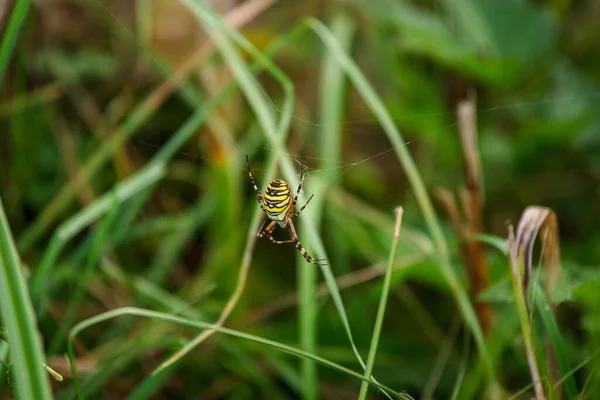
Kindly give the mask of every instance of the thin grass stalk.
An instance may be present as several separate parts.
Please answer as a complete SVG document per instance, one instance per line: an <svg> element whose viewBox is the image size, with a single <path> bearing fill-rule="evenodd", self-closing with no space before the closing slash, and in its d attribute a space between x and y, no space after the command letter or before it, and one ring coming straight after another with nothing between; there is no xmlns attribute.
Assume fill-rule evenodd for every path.
<svg viewBox="0 0 600 400"><path fill-rule="evenodd" d="M460 283L452 267L445 239L431 201L424 184L408 150L406 144L383 103L358 67L340 47L334 36L329 31L320 21L312 18L306 21L310 27L336 57L367 104L380 122L393 145L399 160L413 189L431 235L437 247L438 253L438 259L442 272L463 316L473 335L486 368L489 380L494 382L494 369L487 351L482 331L477 319L474 309L465 290Z"/></svg>
<svg viewBox="0 0 600 400"><path fill-rule="evenodd" d="M14 3L12 12L6 29L3 33L2 43L0 45L0 95L2 92L3 86L5 79L6 72L18 40L21 30L28 15L31 4L31 0L18 0Z"/></svg>
<svg viewBox="0 0 600 400"><path fill-rule="evenodd" d="M138 276L131 277L119 267L106 260L102 265L102 269L110 278L127 287L145 298L144 303L150 304L155 308L168 310L173 315L178 315L195 320L207 318L194 304L204 297L195 295L192 303L183 300L167 292L149 280ZM128 400L139 400L152 398L159 389L167 382L169 378L177 369L177 364L173 364L155 375L148 375L128 396ZM153 323L158 327L149 330L147 326L140 326L137 331L132 332L129 337L140 341L143 335L150 334L154 337L169 333L165 324ZM237 344L225 337L218 342L227 351L232 348L232 353L243 351Z"/></svg>
<svg viewBox="0 0 600 400"><path fill-rule="evenodd" d="M396 215L396 219L393 238L382 288L378 310L371 340L371 343L366 366L363 376L367 379L371 376L373 370L384 318L391 284L391 277L396 256L396 251L399 240L399 236L403 213L403 207L398 207L395 209ZM359 400L365 400L368 392L369 387L364 380L360 387Z"/></svg>
<svg viewBox="0 0 600 400"><path fill-rule="evenodd" d="M27 288L26 281L23 275L19 256L16 249L1 199L0 200L0 314L6 331L6 335L10 340L9 353L12 364L11 372L14 379L17 399L51 399L52 395L47 375L43 367L44 363L43 349L40 334L38 330L34 312Z"/></svg>
<svg viewBox="0 0 600 400"><path fill-rule="evenodd" d="M406 395L395 391L385 386L363 377L362 375L338 364L331 361L296 348L280 343L231 329L220 327L207 323L174 316L170 314L132 307L123 307L100 314L82 321L73 327L69 334L68 351L68 359L77 393L78 398L82 400L81 389L81 384L78 376L73 345L74 340L80 332L92 326L108 320L127 315L141 317L175 323L181 325L205 330L209 329L213 329L220 333L234 337L251 341L297 357L308 357L323 365L355 378L362 380L367 380L370 384L391 394L401 399L410 399Z"/></svg>
<svg viewBox="0 0 600 400"><path fill-rule="evenodd" d="M231 64L232 69L256 113L260 124L271 146L275 151L285 155L285 150L282 145L277 144L275 132L275 125L271 111L261 93L256 86L256 81L247 74L247 69L234 48L225 41L226 49L221 49L225 57ZM238 32L226 26L211 10L201 3L196 3L190 0L181 0L195 8L194 12L202 18L210 18L215 27L221 28L249 53L267 68L267 69L282 86L285 94L284 104L281 110L282 117L291 118L293 109L288 102L288 95L293 92L293 85L287 76ZM365 364L354 342L349 323L341 297L335 283L335 278L329 265L320 267L332 296L333 300L341 319L352 349L357 359L364 369ZM321 236L316 228L309 219L305 219L303 227L311 238L317 255L322 258L327 258ZM281 169L287 181L294 181L297 174L297 169L290 159L284 157L281 161ZM308 199L302 193L298 201L304 202Z"/></svg>
<svg viewBox="0 0 600 400"><path fill-rule="evenodd" d="M457 400L464 378L467 368L469 357L470 344L468 335L465 332L463 335L463 346L462 344L463 354L460 363L458 367L457 375L452 393L450 400Z"/></svg>
<svg viewBox="0 0 600 400"><path fill-rule="evenodd" d="M570 363L567 355L568 351L559 327L552 310L552 306L548 300L545 292L538 282L533 282L534 299L535 305L542 320L552 349L555 355L561 378L558 382L563 382L566 398L570 400L577 398L578 391L576 382L573 376L569 374L570 367ZM561 386L557 382L556 386Z"/></svg>
<svg viewBox="0 0 600 400"><path fill-rule="evenodd" d="M508 242L509 259L512 281L513 293L518 314L521 326L523 341L525 348L526 356L534 389L536 400L545 400L545 396L541 380L541 378L535 355L535 349L533 341L531 324L530 324L521 276L519 258L519 251L517 242L512 227L510 227Z"/></svg>
<svg viewBox="0 0 600 400"><path fill-rule="evenodd" d="M230 43L213 16L204 9L196 7L195 3L184 0L180 0L190 8L203 23L216 45L228 60L242 88L252 87L250 91L244 90L251 104L255 104L259 107L255 110L261 122L276 135L275 142L278 148L284 143L287 136L289 125L291 121L294 96L293 87L288 79L285 86L285 97L282 117L278 127L276 127L270 111L265 102L263 94L258 91L251 81L248 69ZM246 245L238 276L238 280L234 292L228 301L215 326L222 326L237 303L245 287L251 261L252 251L256 242L256 232L262 217L261 210L257 207L248 234ZM209 337L216 331L208 330L197 336L156 368L153 375L175 363ZM270 180L274 175L276 166L280 153L275 153L269 170Z"/></svg>
<svg viewBox="0 0 600 400"><path fill-rule="evenodd" d="M261 209L258 206L255 211L247 233L246 246L239 270L238 277L235 289L224 308L214 326L221 328L241 297L246 284L253 252L257 238L256 233L259 228L260 223L264 216ZM198 335L190 341L183 347L160 364L152 373L152 375L158 374L172 365L177 362L187 354L219 330L216 329L208 329ZM274 176L278 160L277 154L271 158L266 174L267 180L271 180Z"/></svg>
<svg viewBox="0 0 600 400"><path fill-rule="evenodd" d="M321 69L321 76L319 110L320 129L318 152L321 161L318 168L322 170L331 171L333 167L337 166L340 160L342 140L341 135L341 122L344 111L345 77L341 72L338 64L334 58L325 54ZM318 333L316 284L318 271L317 266L307 263L299 253L297 258L298 291L299 341L302 349L317 354L317 339ZM330 180L325 176L305 184L315 196L310 208L310 214L305 213L303 219L311 219L313 224L317 227L321 225L327 187L322 183ZM305 400L318 398L318 381L317 364L311 359L301 359L302 395ZM330 25L337 39L342 43L345 49L350 48L354 32L354 22L343 14L336 14L332 19ZM305 245L312 246L312 241L310 237L302 241Z"/></svg>
<svg viewBox="0 0 600 400"><path fill-rule="evenodd" d="M489 275L487 263L484 252L484 244L468 237L483 232L483 218L484 196L480 156L478 146L477 126L476 115L477 111L474 91L468 99L460 102L457 107L457 116L460 129L465 166L465 181L467 189L460 192L462 201L463 212L466 218L465 230L467 230L467 235L462 237L466 251L463 255L465 259L465 264L469 269L473 299L477 297L489 284ZM493 319L493 311L490 304L482 302L476 302L475 309L485 336L491 328Z"/></svg>

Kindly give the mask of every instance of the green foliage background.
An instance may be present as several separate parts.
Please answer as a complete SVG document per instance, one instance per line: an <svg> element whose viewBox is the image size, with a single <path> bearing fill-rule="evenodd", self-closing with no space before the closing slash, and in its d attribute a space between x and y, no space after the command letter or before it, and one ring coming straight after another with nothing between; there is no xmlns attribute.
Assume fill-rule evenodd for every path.
<svg viewBox="0 0 600 400"><path fill-rule="evenodd" d="M600 395L597 352L600 335L598 291L600 142L600 9L595 1L457 0L411 1L374 0L320 1L274 1L235 30L274 62L254 69L255 57L239 44L230 47L243 55L238 64L223 51L232 38L197 2L64 0L36 3L17 1L2 14L0 134L0 195L23 267L48 365L66 377L51 384L54 398L74 398L76 387L65 359L71 330L78 321L121 307L136 306L207 323L216 321L239 283L238 274L245 256L252 256L245 288L225 327L305 350L364 375L349 342L347 326L364 361L374 337L378 342L373 374L379 383L417 398L530 398L533 392L513 299L506 256L492 246L486 247L491 283L480 299L492 303L496 317L485 343L495 374L491 381L467 318L448 285L448 270L466 287L466 271L459 255L459 240L441 209L433 217L441 226L450 251L447 271L437 257L438 244L402 156L381 123L384 109L393 119L429 193L443 186L454 190L464 184L464 161L455 111L457 103L476 93L478 137L485 193L484 228L489 240L506 237L506 221L516 224L524 207L534 204L551 208L558 215L562 260L561 281L549 300L557 306L557 332L570 366L569 375L580 397L592 399ZM357 398L362 382L337 367L283 354L276 347L217 333L169 369L152 376L152 370L199 332L190 326L124 316L83 329L72 341L84 398L136 398L267 399ZM323 244L339 289L348 325L320 270L305 263L292 246L277 246L265 239L249 245L260 210L246 173L245 154L249 154L255 177L264 189L270 175L284 177L295 188L300 161L308 167L302 204L312 192L317 194L298 224L300 238L311 254L321 256ZM322 20L374 89L376 107L344 74L338 58L304 22L310 17ZM532 311L533 335L545 387L550 394L556 383L546 365L544 316ZM231 23L232 10L251 15L241 4L256 6L261 1L209 2L214 11ZM206 46L206 55L185 80L172 77L198 46ZM387 265L389 269L389 294L381 334L373 331ZM8 345L1 341L0 396L10 397L14 389L7 380ZM395 206L405 208L397 252L391 254ZM155 90L163 82L174 84L175 93L158 102ZM262 89L253 98L246 89L258 83ZM286 109L286 94L292 94L293 110ZM237 64L247 83L230 69ZM370 399L385 395L371 387Z"/></svg>

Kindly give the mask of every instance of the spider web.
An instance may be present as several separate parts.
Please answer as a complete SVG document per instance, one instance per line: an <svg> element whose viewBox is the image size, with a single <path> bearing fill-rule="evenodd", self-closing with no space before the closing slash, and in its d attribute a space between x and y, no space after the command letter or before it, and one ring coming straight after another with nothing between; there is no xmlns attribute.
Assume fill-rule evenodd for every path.
<svg viewBox="0 0 600 400"><path fill-rule="evenodd" d="M301 165L305 166L306 176L322 175L318 185L327 186L336 183L347 173L352 170L387 154L395 151L398 147L388 146L377 150L373 150L353 160L338 161L334 167L328 168L322 168L316 167L322 162L331 160L327 158L310 156L296 152L285 152L279 156L291 158L298 166L298 177ZM544 104L564 104L578 100L600 98L600 90L587 92L571 93L557 96L552 94L532 100L509 102L486 107L478 107L476 111L477 121L486 115L517 109L534 108ZM405 140L404 144L408 146L443 133L454 132L457 141L459 141L458 130L458 123L455 118L456 112L452 110L439 112L418 114L414 113L401 115L390 114L393 121L397 123L407 118L442 118L453 121L445 124L440 128L424 134L418 134L409 140ZM374 118L366 118L336 122L341 132L342 141L358 133L365 132L371 135L377 134L377 140L387 140L379 124L379 120ZM117 23L120 27L130 35L137 44L171 79L175 79L170 73L136 37L134 33L107 7L103 0L96 0ZM244 156L248 151L224 128L218 133L227 137L240 152L240 161L235 163L233 167L246 171ZM277 105L275 100L266 90L255 76L248 73L265 96L272 110L278 118L282 117L283 112ZM328 125L293 113L292 118L296 123L307 125L309 129L318 130ZM208 157L180 151L179 154L201 160L209 161ZM179 88L195 103L200 107L194 96L183 87L182 82L177 82ZM533 87L546 77L540 75L528 83L527 87ZM137 139L131 140L141 145L160 148L158 145ZM276 152L266 141L261 149L270 152ZM310 154L310 142L306 142L301 145ZM352 85L347 76L345 84L348 89L352 89ZM254 166L257 163L250 161L254 171L265 171ZM347 106L341 115L348 112ZM360 127L364 125L377 123L366 127ZM257 176L257 184L262 180ZM346 96L351 92L347 89Z"/></svg>

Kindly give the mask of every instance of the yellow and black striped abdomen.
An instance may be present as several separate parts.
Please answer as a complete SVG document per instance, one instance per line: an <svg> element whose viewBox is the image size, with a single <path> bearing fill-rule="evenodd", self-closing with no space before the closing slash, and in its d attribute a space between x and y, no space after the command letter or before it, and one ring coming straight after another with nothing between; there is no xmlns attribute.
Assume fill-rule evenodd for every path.
<svg viewBox="0 0 600 400"><path fill-rule="evenodd" d="M292 202L292 198L289 185L283 180L276 179L271 181L267 187L264 196L264 204L268 217L272 220L280 221L284 220Z"/></svg>

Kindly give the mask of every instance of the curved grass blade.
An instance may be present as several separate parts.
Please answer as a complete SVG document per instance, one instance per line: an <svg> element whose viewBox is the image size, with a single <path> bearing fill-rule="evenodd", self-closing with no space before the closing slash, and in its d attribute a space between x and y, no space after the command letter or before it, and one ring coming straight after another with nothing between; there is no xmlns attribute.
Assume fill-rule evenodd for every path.
<svg viewBox="0 0 600 400"><path fill-rule="evenodd" d="M75 361L73 342L76 336L82 331L89 327L108 320L122 316L128 315L137 316L164 321L201 329L213 329L220 333L234 337L251 341L264 345L276 350L299 357L308 357L323 365L361 380L365 380L375 387L379 388L401 399L410 399L410 397L402 393L397 392L385 386L365 378L360 374L345 367L323 358L293 347L273 341L227 328L220 327L207 323L174 316L170 314L132 307L123 307L103 313L80 322L74 326L69 335L68 348L68 357L73 377L79 398L81 398L81 389Z"/></svg>
<svg viewBox="0 0 600 400"><path fill-rule="evenodd" d="M473 307L464 288L460 283L452 268L446 242L436 215L424 184L408 150L406 144L383 103L358 67L342 49L333 35L319 20L312 18L306 22L340 63L359 93L378 119L392 144L410 182L432 237L437 247L440 266L443 274L463 316L473 335L487 370L489 380L494 382L494 368L486 348L484 338Z"/></svg>
<svg viewBox="0 0 600 400"><path fill-rule="evenodd" d="M258 120L271 146L277 154L286 154L282 143L278 143L277 128L273 113L264 95L258 87L254 78L248 73L248 69L237 52L222 33L221 29L229 35L253 57L267 69L282 86L284 90L284 103L281 109L282 118L278 128L287 127L292 117L293 103L293 85L287 76L239 33L225 25L206 5L190 0L180 0L185 4L209 27L209 31L226 60L229 64L248 100L257 115ZM365 364L354 342L345 310L330 266L320 266L345 329L354 353L363 368ZM322 240L316 228L307 218L304 222L305 228L313 239L316 252L320 258L327 258ZM290 159L282 158L281 163L283 173L288 181L294 181L296 176L296 168ZM300 194L300 202L306 202L305 194Z"/></svg>
<svg viewBox="0 0 600 400"><path fill-rule="evenodd" d="M248 74L248 70L240 56L224 37L217 44L233 71L256 114L259 122L270 145L274 150L276 154L286 154L283 144L277 143L276 126L273 114L271 109L253 77ZM180 0L187 4L204 22L208 21L215 29L213 33L222 29L237 42L240 46L265 67L282 86L284 90L284 104L281 109L282 119L280 126L288 125L292 116L293 102L293 85L287 76L238 32L226 26L206 5L190 0ZM355 356L364 369L365 364L354 342L346 312L330 266L325 264L320 267L345 330ZM321 236L315 226L310 219L303 219L303 227L313 241L313 246L318 257L328 259ZM297 168L289 158L281 158L281 167L283 174L288 181L295 181L297 174ZM307 201L306 195L301 194L298 200L302 203Z"/></svg>
<svg viewBox="0 0 600 400"><path fill-rule="evenodd" d="M250 82L250 72L226 37L217 23L218 19L202 8L197 8L195 3L182 0L198 17L205 26L216 45L230 64L243 90ZM281 147L287 136L289 125L291 121L294 97L293 87L289 79L284 82L285 96L282 119L276 128L272 114L266 105L263 95L257 90L244 91L250 103L259 105L257 112L260 121L268 123L268 127L275 136L274 141L277 147ZM222 326L237 303L244 289L250 265L252 251L257 239L255 234L262 216L259 209L257 208L248 232L246 247L238 275L236 287L233 293L215 325ZM152 374L158 373L180 359L189 352L213 334L215 330L208 330L197 336L189 342L181 349L164 361ZM276 153L269 168L270 180L274 174L279 154Z"/></svg>
<svg viewBox="0 0 600 400"><path fill-rule="evenodd" d="M29 296L25 279L22 274L20 260L12 236L4 209L0 198L0 313L2 317L2 322L6 330L6 335L10 340L9 351L17 398L26 399L52 399L50 385L44 367L43 348L36 322L34 310Z"/></svg>

